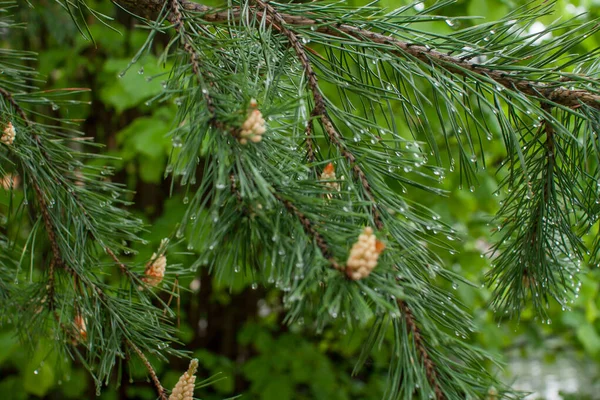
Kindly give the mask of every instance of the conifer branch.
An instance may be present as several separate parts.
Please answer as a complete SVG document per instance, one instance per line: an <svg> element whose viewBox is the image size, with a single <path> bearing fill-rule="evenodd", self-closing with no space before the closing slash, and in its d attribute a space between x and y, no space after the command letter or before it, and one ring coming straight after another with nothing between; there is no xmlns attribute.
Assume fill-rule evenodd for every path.
<svg viewBox="0 0 600 400"><path fill-rule="evenodd" d="M49 210L44 198L43 193L35 177L31 175L32 184L36 194L53 253L54 261L52 264L51 273L49 277L49 294L53 293L54 275L54 267L57 265L63 267L72 274L75 273L64 262L61 257L55 232L51 222ZM26 113L14 98L12 94L3 88L0 88L0 93L13 107L22 119L28 126L32 126L32 121L28 118ZM109 247L105 247L105 251L110 255L125 275L130 278L134 285L136 276L126 265L121 262L113 251ZM33 133L33 137L39 149L48 163L52 164L52 159L42 145L41 139L38 134ZM90 217L79 197L77 193L73 191L71 195L80 208L83 214L90 220ZM57 185L63 186L63 182L56 178ZM98 240L93 230L90 230L91 235Z"/></svg>
<svg viewBox="0 0 600 400"><path fill-rule="evenodd" d="M40 210L50 243L53 255L48 270L48 282L47 287L48 306L51 311L54 309L55 268L58 263L59 267L64 265L60 252L53 225L50 216L49 210L42 191L34 175L30 173L30 178L35 191ZM30 127L32 123L23 109L14 98L12 94L3 88L0 88L0 93L11 105L19 115L24 122ZM40 142L38 135L34 135L34 138L39 145Z"/></svg>
<svg viewBox="0 0 600 400"><path fill-rule="evenodd" d="M204 86L204 81L200 71L199 58L197 53L191 43L191 39L185 31L185 23L180 8L180 0L171 0L170 2L171 14L169 15L169 19L174 25L176 31L180 36L182 38L184 50L188 53L193 72L197 79L202 91L202 93L213 121L215 116L215 108L211 96Z"/></svg>
<svg viewBox="0 0 600 400"><path fill-rule="evenodd" d="M317 75L313 69L304 47L294 32L286 27L286 22L282 15L273 7L262 0L255 0L258 5L266 11L267 19L275 29L282 33L287 38L302 66L315 104L311 115L319 117L324 130L326 132L329 139L339 150L343 157L349 162L354 174L361 184L371 203L372 214L375 225L378 229L383 229L383 222L374 197L372 189L364 172L358 163L354 154L348 150L347 146L344 144L342 135L337 131L327 113L327 104L320 90ZM311 140L307 145L313 145Z"/></svg>
<svg viewBox="0 0 600 400"><path fill-rule="evenodd" d="M321 117L321 123L330 140L340 151L344 157L350 164L356 177L372 202L372 212L375 224L379 230L383 229L384 225L377 207L376 200L365 174L356 161L355 157L344 144L342 136L336 130L326 111L326 102L319 89L318 78L302 45L295 33L286 28L286 20L269 4L261 0L255 0L257 4L264 9L273 27L287 37L303 68L315 103L312 115ZM435 392L436 400L444 400L445 397L438 383L436 368L429 355L411 310L405 302L399 300L398 305L402 310L426 370L427 378ZM315 239L318 246L325 257L329 256L329 251L326 243L310 222L291 202L279 198L290 212L297 216L307 233ZM340 270L344 269L330 256L329 260L336 269Z"/></svg>
<svg viewBox="0 0 600 400"><path fill-rule="evenodd" d="M274 197L278 199L284 206L288 212L296 217L300 222L306 234L313 238L322 254L331 264L333 268L340 271L344 271L344 267L342 266L334 259L328 244L319 232L315 229L314 225L308 217L303 213L290 201L282 197L278 194L274 192Z"/></svg>
<svg viewBox="0 0 600 400"><path fill-rule="evenodd" d="M57 265L62 267L73 276L74 280L78 280L78 276L75 270L67 265L61 253L56 234L56 228L51 218L49 208L47 204L42 190L35 176L31 172L30 177L35 193L49 241L51 246L52 256L48 270L48 281L47 287L48 306L61 328L68 334L70 331L60 322L60 318L54 308L55 278L55 268ZM130 340L126 339L128 344L139 356L148 370L155 385L158 393L161 400L167 400L164 390L152 366L141 350ZM11 93L0 87L0 95L8 101L28 126L32 126L33 122L28 118L26 113L14 98ZM136 276L118 258L110 248L106 246L105 250L120 268L125 275L130 278L133 285ZM52 160L42 145L41 138L34 132L33 137L39 149L48 163L52 163ZM105 300L109 299L104 291L92 282L88 282L91 287L92 291ZM85 216L89 219L88 214L76 193L72 193L73 197ZM59 186L63 187L63 182L57 179L56 182ZM98 239L92 229L91 235Z"/></svg>
<svg viewBox="0 0 600 400"><path fill-rule="evenodd" d="M421 357L421 360L425 367L427 378L435 393L435 400L444 400L445 396L442 391L439 384L435 365L428 354L427 348L413 314L411 310L405 301L398 300L397 303L405 319L408 328L414 339L415 345Z"/></svg>
<svg viewBox="0 0 600 400"><path fill-rule="evenodd" d="M148 371L153 382L156 388L160 400L167 400L167 398L164 387L162 385L153 367L147 358L144 354L134 343L127 339L127 344L134 350L145 366Z"/></svg>
<svg viewBox="0 0 600 400"><path fill-rule="evenodd" d="M307 123L305 129L305 138L307 154L307 161L312 164L316 159L315 154L315 150L313 138L314 132L313 118L315 115L313 110Z"/></svg>
<svg viewBox="0 0 600 400"><path fill-rule="evenodd" d="M582 103L600 111L600 96L586 90L574 90L555 85L549 85L513 76L505 71L489 68L483 65L464 59L446 54L426 46L414 44L386 35L347 24L334 23L330 21L322 21L304 16L277 13L279 24L283 24L306 27L313 26L317 32L340 38L345 38L349 36L359 41L388 46L400 57L413 57L423 62L436 64L449 72L463 76L475 75L490 79L507 88L544 101L554 103L571 108L578 108ZM225 11L218 11L211 7L186 0L181 0L180 5L185 11L201 13L203 20L215 23L221 23L240 18L244 11L237 6ZM156 13L160 11L163 5L162 0L113 0L128 8L149 11ZM261 13L257 11L259 18Z"/></svg>
<svg viewBox="0 0 600 400"><path fill-rule="evenodd" d="M28 125L30 123L25 112L24 111L17 102L14 98L12 94L6 90L0 87L0 93L13 107L20 116L24 122L25 121Z"/></svg>

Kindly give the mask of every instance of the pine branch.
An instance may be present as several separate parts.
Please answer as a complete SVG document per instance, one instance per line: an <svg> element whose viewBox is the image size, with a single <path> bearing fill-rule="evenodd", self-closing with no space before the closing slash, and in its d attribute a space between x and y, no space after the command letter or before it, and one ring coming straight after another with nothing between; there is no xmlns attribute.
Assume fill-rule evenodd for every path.
<svg viewBox="0 0 600 400"><path fill-rule="evenodd" d="M30 123L25 112L24 111L17 102L14 98L12 94L5 89L4 88L0 88L0 93L13 107L22 119L24 121L29 125Z"/></svg>
<svg viewBox="0 0 600 400"><path fill-rule="evenodd" d="M433 63L449 72L467 77L474 74L493 81L507 88L538 99L551 104L553 103L572 108L585 104L600 111L600 96L585 90L572 90L559 86L545 84L512 76L504 71L488 68L483 65L446 54L425 46L409 43L390 36L367 30L351 25L334 23L327 21L321 21L301 16L278 13L276 18L279 26L284 24L305 27L313 26L317 32L340 38L351 37L359 41L388 46L392 49L396 49L396 54L402 57L413 57L426 63ZM211 7L186 0L181 0L179 4L184 10L203 14L202 19L209 22L218 23L224 23L241 17L243 11L237 7L233 7L229 10L219 11ZM159 12L162 7L162 0L114 0L129 9ZM261 17L262 13L257 10L257 16ZM267 8L266 14L270 13Z"/></svg>
<svg viewBox="0 0 600 400"><path fill-rule="evenodd" d="M270 21L273 27L287 37L299 60L303 67L315 105L311 115L320 116L320 121L330 140L339 150L352 167L353 171L372 203L372 212L375 225L379 230L383 229L384 224L377 207L377 203L366 176L364 172L360 167L355 157L343 143L343 138L336 130L326 111L327 107L326 102L320 91L317 75L314 71L306 54L304 47L294 32L286 28L287 20L280 14L271 5L261 0L254 0L258 5L266 11L268 23ZM437 374L434 363L430 359L427 348L421 336L413 315L407 304L402 301L398 301L398 305L401 309L413 336L422 361L426 368L427 377L435 392L436 400L444 400L445 398L437 379ZM326 258L329 254L329 250L324 240L313 228L310 221L289 201L283 201L287 209L299 218L306 232L316 239L317 245ZM328 258L334 268L340 270L345 270L332 258ZM308 153L312 151L311 143L308 142Z"/></svg>
<svg viewBox="0 0 600 400"><path fill-rule="evenodd" d="M48 307L50 311L54 311L55 279L55 265L63 266L68 270L61 256L55 232L51 220L48 207L45 200L43 193L34 175L31 173L30 178L35 191L42 216L47 233L48 238L50 242L53 255L48 270L48 282L47 287ZM25 112L14 98L11 93L0 87L0 93L11 105L24 122L29 126L33 125ZM33 135L38 144L40 140L37 135Z"/></svg>
<svg viewBox="0 0 600 400"><path fill-rule="evenodd" d="M133 349L141 360L148 371L153 382L156 388L160 400L168 400L164 389L154 369L149 361L142 351L132 342L129 340L127 340L127 344Z"/></svg>
<svg viewBox="0 0 600 400"><path fill-rule="evenodd" d="M435 365L431 359L428 352L427 347L422 336L419 328L412 312L408 305L405 301L398 300L397 303L404 317L408 327L414 339L415 345L418 350L426 370L427 379L434 390L436 400L443 400L446 398L441 389L439 384Z"/></svg>
<svg viewBox="0 0 600 400"><path fill-rule="evenodd" d="M297 36L294 32L286 28L286 21L283 16L279 13L269 4L260 0L255 0L258 5L265 10L267 17L267 21L277 30L287 37L299 60L303 68L308 81L308 85L311 91L315 105L311 114L316 117L320 117L320 122L330 141L337 147L344 158L348 161L352 168L354 174L359 181L372 204L371 208L374 222L376 227L381 230L383 227L383 222L372 190L368 180L363 170L358 163L355 155L350 152L344 143L342 135L337 131L327 113L327 104L320 90L317 75L314 71L304 48ZM309 147L308 153L312 152L312 142L306 142Z"/></svg>
<svg viewBox="0 0 600 400"><path fill-rule="evenodd" d="M174 25L176 31L180 36L182 38L184 50L188 53L193 72L197 79L202 89L202 93L209 111L212 116L211 120L214 123L218 123L215 119L215 107L208 91L204 86L205 86L204 80L200 71L199 60L198 54L192 46L192 42L185 30L185 23L180 10L180 0L170 0L170 5L171 11L169 18Z"/></svg>
<svg viewBox="0 0 600 400"><path fill-rule="evenodd" d="M326 241L319 232L315 229L314 225L309 218L305 215L289 200L282 198L280 194L274 193L274 195L285 207L287 211L293 215L299 220L305 231L309 236L315 240L317 246L321 252L324 258L328 260L333 268L340 271L344 271L346 269L342 266L333 258L332 253Z"/></svg>
<svg viewBox="0 0 600 400"><path fill-rule="evenodd" d="M48 270L48 282L46 286L48 302L48 307L61 329L69 334L70 330L60 322L60 318L55 309L55 266L61 266L76 280L82 282L90 288L92 293L96 294L106 302L110 301L108 295L93 282L79 279L77 272L66 263L65 258L61 252L58 239L56 234L57 228L52 219L49 207L46 202L45 196L33 170L29 175L35 193L52 251L52 257ZM161 400L167 399L162 386L151 365L141 350L127 337L126 342L141 358L149 372L159 394ZM29 127L33 127L34 123L28 117L26 112L6 89L0 87L0 95L6 99ZM138 280L136 275L127 268L107 245L105 249L121 270L131 281L132 285ZM45 150L39 135L34 133L33 138L39 149L48 163L52 164L53 160ZM85 216L89 217L86 210L76 193L71 193L77 204L82 209ZM126 330L124 322L118 317L118 323ZM56 179L56 184L63 188L63 183ZM93 237L98 239L93 231L91 231Z"/></svg>

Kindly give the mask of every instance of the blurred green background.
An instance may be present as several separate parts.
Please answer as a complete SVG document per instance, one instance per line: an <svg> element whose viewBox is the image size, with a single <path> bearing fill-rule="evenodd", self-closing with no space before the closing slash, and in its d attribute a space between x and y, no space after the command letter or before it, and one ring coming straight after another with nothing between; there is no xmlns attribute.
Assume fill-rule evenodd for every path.
<svg viewBox="0 0 600 400"><path fill-rule="evenodd" d="M134 191L132 211L147 222L149 230L144 236L149 245L138 249L137 261L147 260L163 238L172 234L186 207L185 188L176 187L170 197L171 178L162 179L173 144L166 134L172 127L177 105L149 101L162 90L165 70L150 53L121 78L117 78L146 39L146 31L135 28L137 21L108 1L89 2L97 10L115 18L110 24L117 32L91 18L88 22L96 43L85 40L62 8L52 0L39 1L17 8L15 20L27 22L27 28L2 37L3 46L38 51L40 60L31 63L47 80L42 89L84 87L92 90L81 98L90 104L71 108L55 107L46 111L51 115L80 120L82 131L104 145L104 152L116 157L112 164L117 172L114 178ZM270 285L251 287L251 278L239 272L233 285L212 279L204 269L179 280L185 289L178 312L181 323L179 338L200 362L199 379L214 377L214 383L195 392L202 399L222 399L240 394L249 399L273 400L304 399L381 399L385 388L388 356L384 345L355 377L350 374L367 331L346 332L334 326L317 334L308 322L287 327L280 291ZM439 185L449 191L448 197L419 196L419 192L408 193L432 209L457 232L461 240L451 243L456 250L441 255L448 266L476 284L449 287L471 311L480 330L465 339L492 352L506 365L503 369L488 367L517 388L537 393L530 398L600 399L600 301L598 297L600 271L594 265L582 268L580 293L568 311L550 307L548 321L537 321L530 309L517 321L504 321L487 309L490 292L481 285L491 262L485 255L493 239L488 221L498 208L503 195L494 196L498 180L496 172L504 153L500 139L484 143L486 167L479 170L477 186L461 188L460 172L448 170ZM19 344L10 325L0 329L0 399L87 399L155 399L155 391L141 369L123 372L121 384L105 387L99 397L84 367L70 360L58 358L43 341L34 350ZM442 22L423 24L419 28L444 34L479 22L500 18L524 1L512 0L458 0L455 5L436 11L440 14L478 16L485 19L460 21L451 26ZM542 19L531 28L540 29L557 18L571 18L587 10L590 14L581 19L596 18L600 13L600 0L562 1L557 1L555 14ZM187 365L187 360L173 360L168 364L155 361L164 385L171 388ZM183 245L168 252L169 262L191 265L195 256ZM591 37L577 50L585 52L600 45L600 37ZM396 7L407 1L381 0L381 7ZM157 55L168 39L160 36L154 45ZM367 0L348 0L348 5L365 5ZM8 193L0 189L0 196L5 203ZM420 10L423 4L416 4L411 12Z"/></svg>

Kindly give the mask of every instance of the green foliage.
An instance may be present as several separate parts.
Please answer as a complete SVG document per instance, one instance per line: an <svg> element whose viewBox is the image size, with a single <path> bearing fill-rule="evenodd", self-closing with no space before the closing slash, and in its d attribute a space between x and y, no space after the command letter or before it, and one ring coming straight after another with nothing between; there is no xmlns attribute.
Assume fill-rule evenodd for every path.
<svg viewBox="0 0 600 400"><path fill-rule="evenodd" d="M368 194L353 178L353 169L315 120L317 160L305 162L304 122L314 101L302 85L301 70L285 38L268 28L235 22L225 27L209 25L194 46L200 57L204 83L197 83L180 35L160 33L148 24L155 41L146 42L147 32L130 28L134 20L110 4L77 2L62 5L74 12L73 4L112 16L117 20L76 17L77 25L54 5L19 11L34 29L10 34L11 47L38 50L39 61L24 59L33 55L13 52L11 59L40 71L47 82L35 83L45 91L20 96L41 122L31 129L21 120L17 132L39 132L44 148L62 169L48 163L32 137L19 136L17 158L2 155L0 173L19 172L26 181L23 190L1 191L0 292L4 302L40 301L51 251L30 177L38 177L48 201L54 200L53 220L64 227L67 254L77 272L110 293L108 301L77 298L64 271L56 284L60 309L69 325L77 304L88 312L90 345L73 347L49 314L19 322L8 315L17 307L6 308L0 345L1 393L83 399L112 373L122 386L104 388L100 398L156 398L151 383L144 383L145 369L121 342L124 337L142 344L166 388L171 388L187 363L176 358L159 359L159 352L187 350L200 359L202 377L214 376L214 383L195 392L202 399L220 399L242 393L253 398L309 399L390 398L400 378L406 383L399 398L410 398L413 388L429 387L422 366L406 368L421 358L394 299L408 301L453 397L461 398L461 390L485 393L491 383L475 383L480 363L494 374L495 365L475 348L501 353L516 342L526 351L554 333L565 347L573 347L597 360L600 338L597 270L589 268L586 247L594 254L596 205L582 200L596 195L593 137L574 137L573 131L584 130L573 118L592 119L592 110L558 110L551 121L564 148L583 140L585 151L557 153L556 203L543 211L560 222L546 235L564 238L536 279L565 280L547 288L512 291L524 282L513 248L537 266L547 262L544 251L528 254L518 230L530 226L540 205L524 200L543 191L548 175L543 141L526 109L540 110L536 101L508 90L496 91L482 78L463 84L420 60L386 61L387 46L364 47L353 37L332 48L327 37L305 26L296 31L314 51L309 53L335 123L370 180L388 226L380 233L388 246L378 269L368 280L349 283L335 271L280 198L293 202L317 227L341 263L364 225L374 225ZM596 36L584 39L571 22L549 28L556 37L571 29L570 36L506 49L510 40L505 15L516 3L469 1L418 14L413 6L383 22L373 17L375 6L354 14L339 5L300 4L278 5L280 11L357 22L369 17L369 29L389 32L397 25L411 26L407 37L446 51L480 39L470 56L492 59L495 65L547 80L560 77L554 70L525 70L561 58L555 65L571 71L565 53L586 54L598 45ZM207 88L215 98L217 119L234 127L242 124L251 98L256 98L269 124L268 140L246 147L210 126L211 116L202 90ZM164 237L170 237L168 272L161 292L139 291L101 249L111 246L138 277ZM26 356L13 334L16 328L35 334L55 333L71 352L49 351L56 347L30 336L34 357ZM335 162L337 176L344 176L342 193L325 202L328 191L315 179L329 160ZM64 119L86 119L80 129L107 149L81 145ZM547 5L523 10L522 29L531 21L553 22ZM520 325L481 309L491 302L520 315ZM426 16L427 14L485 15L487 21L504 20L477 28L468 19ZM162 316L178 275L181 305ZM92 92L73 92L66 98L48 90L67 87L92 87ZM493 263L488 279L501 281L495 293L479 286ZM71 187L95 218L77 212L77 200L64 190ZM517 218L492 237L489 230L515 214ZM79 187L69 164L82 171L87 186ZM590 168L570 168L569 160L592 160ZM187 29L202 23L203 15L188 14ZM481 258L497 242L501 258ZM27 80L20 78L5 84L17 92ZM241 203L231 194L231 173L242 198ZM132 57L141 46L145 55L129 69ZM85 366L89 366L97 381L86 381ZM592 83L579 79L572 84L589 89ZM567 277L579 269L580 285ZM537 324L539 311L551 327ZM499 39L482 40L493 29ZM486 226L492 215L499 215L499 222ZM221 53L215 45L226 43L228 51ZM105 331L104 326L116 326L116 334ZM475 310L472 324L466 310ZM553 296L561 305L544 301ZM15 111L4 101L3 111ZM396 275L408 282L396 285ZM126 353L132 361L120 365ZM565 298L565 288L575 296Z"/></svg>

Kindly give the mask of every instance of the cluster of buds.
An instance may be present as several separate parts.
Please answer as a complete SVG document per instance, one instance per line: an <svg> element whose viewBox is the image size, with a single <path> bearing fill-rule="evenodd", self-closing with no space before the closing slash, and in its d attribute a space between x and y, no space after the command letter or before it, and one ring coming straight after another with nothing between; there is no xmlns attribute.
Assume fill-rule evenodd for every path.
<svg viewBox="0 0 600 400"><path fill-rule="evenodd" d="M340 184L337 182L335 182L337 178L336 179L335 169L333 163L330 163L324 168L319 180L323 181L326 187L332 190L339 191L340 189Z"/></svg>
<svg viewBox="0 0 600 400"><path fill-rule="evenodd" d="M80 341L78 342L83 342L87 340L87 331L86 322L83 316L78 312L77 312L74 318L74 323L76 330L76 337L74 341L75 342Z"/></svg>
<svg viewBox="0 0 600 400"><path fill-rule="evenodd" d="M12 122L8 122L3 131L3 133L0 139L1 142L7 145L12 145L14 141L16 134L16 132Z"/></svg>
<svg viewBox="0 0 600 400"><path fill-rule="evenodd" d="M12 189L16 189L18 186L20 182L20 178L18 175L14 175L9 173L0 178L0 187L7 191Z"/></svg>
<svg viewBox="0 0 600 400"><path fill-rule="evenodd" d="M143 276L142 281L153 287L158 285L162 280L164 278L167 262L166 256L163 254L158 255L154 252L152 256L145 268L144 277Z"/></svg>
<svg viewBox="0 0 600 400"><path fill-rule="evenodd" d="M198 359L194 359L190 361L188 370L181 376L178 382L173 389L171 395L169 396L169 400L193 400L193 395L196 376L195 378L195 374L198 366Z"/></svg>
<svg viewBox="0 0 600 400"><path fill-rule="evenodd" d="M259 143L262 139L262 135L266 132L265 121L261 112L257 108L258 104L256 100L252 99L250 102L250 108L251 110L248 115L247 118L241 126L241 130L239 134L239 142L243 145L247 144L249 140L255 143Z"/></svg>
<svg viewBox="0 0 600 400"><path fill-rule="evenodd" d="M384 243L376 239L376 238L371 227L365 227L363 231L359 236L358 240L353 246L350 252L346 265L346 273L348 277L354 280L359 280L367 277L377 265L379 256L385 247Z"/></svg>

